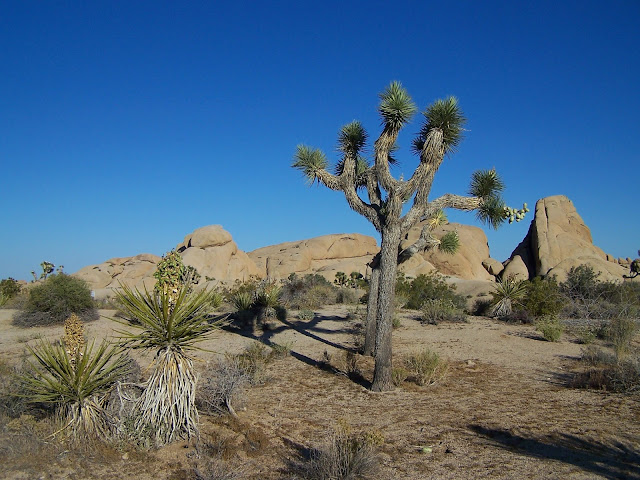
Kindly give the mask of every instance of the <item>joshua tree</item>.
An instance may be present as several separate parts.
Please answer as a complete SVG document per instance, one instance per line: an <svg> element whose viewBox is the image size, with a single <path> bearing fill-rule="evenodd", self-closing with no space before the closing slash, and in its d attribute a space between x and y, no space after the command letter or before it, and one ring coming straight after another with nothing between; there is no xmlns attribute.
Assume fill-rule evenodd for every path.
<svg viewBox="0 0 640 480"><path fill-rule="evenodd" d="M504 186L495 170L480 171L473 173L469 196L446 194L429 202L428 198L435 175L446 154L454 152L461 140L465 119L455 97L438 100L425 110L422 128L413 142L413 148L419 159L419 164L409 180L395 179L390 172L390 164L395 162L392 156L400 130L405 126L418 110L401 83L392 82L380 95L378 110L382 119L382 131L374 144L373 164L369 165L362 155L368 136L359 121L354 121L344 126L339 133L338 146L342 156L333 173L329 173L327 157L319 150L303 145L298 146L293 166L301 171L310 183L317 181L331 189L343 192L350 207L369 220L381 235L381 251L372 263L368 309L368 318L375 318L375 370L372 391L384 391L393 389L391 333L397 265L419 251L444 244L446 248L457 245L457 240L451 236L438 240L432 234L432 226L427 221L418 240L400 252L401 241L410 229L422 220L432 220L447 208L477 212L477 217L495 228L510 216L500 195ZM410 209L403 208L408 202L412 202ZM363 188L367 196L358 194ZM518 211L520 218L525 209Z"/></svg>

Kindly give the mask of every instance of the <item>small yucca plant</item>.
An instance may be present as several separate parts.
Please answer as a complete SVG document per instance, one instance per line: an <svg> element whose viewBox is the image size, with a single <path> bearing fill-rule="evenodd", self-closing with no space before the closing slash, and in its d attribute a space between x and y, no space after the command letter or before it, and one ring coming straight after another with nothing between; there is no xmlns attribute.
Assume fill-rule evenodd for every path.
<svg viewBox="0 0 640 480"><path fill-rule="evenodd" d="M44 341L38 342L35 347L26 346L37 362L32 363L30 371L21 377L25 390L24 394L28 401L36 403L42 402L56 405L59 414L64 423L63 431L68 432L72 440L76 441L93 438L106 438L109 432L110 420L104 408L104 397L114 383L128 373L128 363L126 358L119 354L119 349L104 341L95 349L94 342L87 344L84 338L82 325L74 315L65 323L65 333L62 344L51 344Z"/></svg>
<svg viewBox="0 0 640 480"><path fill-rule="evenodd" d="M216 293L205 290L189 293L190 285L183 284L170 291L164 289L152 292L135 290L123 285L117 295L125 321L115 320L137 330L133 332L121 331L121 345L132 348L157 351L153 370L144 390L134 407L138 414L135 420L135 428L141 429L151 426L155 432L155 440L158 445L167 444L178 438L195 436L198 432L198 416L195 404L195 390L197 381L191 357L186 352L197 348L196 343L203 341L210 332L219 326L220 322L209 323L209 318Z"/></svg>
<svg viewBox="0 0 640 480"><path fill-rule="evenodd" d="M528 281L521 281L517 280L511 276L500 279L496 285L495 290L492 294L493 298L492 304L489 310L489 315L493 317L505 317L512 314L514 305L516 305L523 299L527 292L528 285Z"/></svg>

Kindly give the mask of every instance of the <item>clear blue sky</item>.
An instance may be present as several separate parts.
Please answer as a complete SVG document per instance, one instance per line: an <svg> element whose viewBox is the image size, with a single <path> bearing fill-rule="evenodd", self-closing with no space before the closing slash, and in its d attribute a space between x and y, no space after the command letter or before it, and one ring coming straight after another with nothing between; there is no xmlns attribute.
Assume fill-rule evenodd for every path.
<svg viewBox="0 0 640 480"><path fill-rule="evenodd" d="M0 278L28 279L42 260L64 265L67 273L118 256L167 252L198 226L221 223L243 250L330 233L355 232L378 236L367 221L350 211L342 195L317 186L309 188L290 166L296 145L303 143L322 148L334 160L338 128L354 119L361 120L373 138L379 133L378 94L393 80L401 80L422 110L435 99L456 94L468 119L466 137L457 154L447 159L437 177L432 194L465 193L473 170L495 166L507 183L506 199L512 206L533 205L541 197L563 193L570 197L592 232L596 244L613 255L635 257L640 244L637 197L640 161L640 1L513 1L407 2L347 1L191 2L131 1L52 2L2 1L0 22L0 196L3 211L0 232ZM525 222L487 232L492 256L504 261L526 233L533 210ZM408 146L420 126L417 118L403 133L396 174L410 175L416 164ZM475 224L473 214L450 214L452 220Z"/></svg>

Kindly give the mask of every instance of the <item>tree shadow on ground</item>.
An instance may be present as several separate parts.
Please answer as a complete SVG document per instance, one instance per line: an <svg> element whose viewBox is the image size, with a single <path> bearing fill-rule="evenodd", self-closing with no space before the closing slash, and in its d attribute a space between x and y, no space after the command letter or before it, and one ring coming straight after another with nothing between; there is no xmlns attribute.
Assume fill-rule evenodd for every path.
<svg viewBox="0 0 640 480"><path fill-rule="evenodd" d="M478 425L470 425L470 429L488 439L497 445L536 458L555 460L576 466L586 471L611 479L621 479L640 480L640 472L637 467L640 463L640 453L634 449L631 442L625 443L618 441L608 444L592 439L566 434L549 435L538 438L513 434L507 430L490 428Z"/></svg>
<svg viewBox="0 0 640 480"><path fill-rule="evenodd" d="M332 334L356 333L354 328L331 329L322 328L317 326L324 321L340 321L345 319L339 316L331 316L317 315L308 322L298 322L294 323L288 320L279 320L277 326L272 326L267 329L254 331L251 327L238 322L231 322L221 328L225 330L260 342L270 347L278 344L272 340L277 334L288 330L292 330L336 349L352 353L357 353L357 349L334 342L318 335L313 332ZM308 365L339 374L325 359L316 360L301 353L292 350L288 353L294 358ZM358 372L350 372L347 377L354 382L366 388L370 387L371 382Z"/></svg>

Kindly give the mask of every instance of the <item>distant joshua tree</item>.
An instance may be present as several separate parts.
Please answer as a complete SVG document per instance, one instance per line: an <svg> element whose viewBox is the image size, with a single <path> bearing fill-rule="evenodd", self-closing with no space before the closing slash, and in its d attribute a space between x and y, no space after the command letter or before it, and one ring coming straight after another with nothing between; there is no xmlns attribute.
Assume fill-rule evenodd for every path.
<svg viewBox="0 0 640 480"><path fill-rule="evenodd" d="M427 248L439 248L446 251L455 251L458 245L457 235L453 232L437 240L431 233L444 209L451 208L466 211L474 211L480 220L496 228L507 218L511 221L522 219L527 207L520 210L508 209L500 196L504 186L495 170L476 171L472 176L469 196L446 194L430 201L428 198L435 175L446 154L452 154L461 141L465 119L455 97L436 101L425 110L422 128L413 142L413 149L419 158L419 164L409 180L395 179L390 171L390 165L396 162L392 155L397 148L396 141L399 133L417 111L415 104L399 82L392 82L380 95L378 110L382 120L382 131L373 146L373 164L369 163L362 154L367 141L367 134L358 120L341 127L337 145L342 156L333 173L328 172L328 160L322 151L303 145L297 146L293 167L299 169L311 184L317 181L330 189L343 192L350 207L369 220L381 235L381 250L370 265L372 269L367 314L367 335L365 351L375 355L375 370L372 391L385 391L393 389L392 372L392 347L391 338L396 276L398 265L416 253ZM419 238L414 244L400 251L401 241L412 227L422 220L427 220ZM403 208L408 202L412 202L410 209Z"/></svg>

